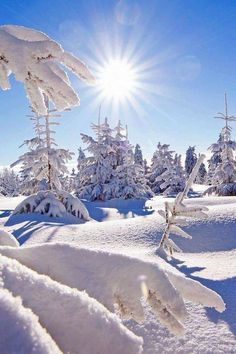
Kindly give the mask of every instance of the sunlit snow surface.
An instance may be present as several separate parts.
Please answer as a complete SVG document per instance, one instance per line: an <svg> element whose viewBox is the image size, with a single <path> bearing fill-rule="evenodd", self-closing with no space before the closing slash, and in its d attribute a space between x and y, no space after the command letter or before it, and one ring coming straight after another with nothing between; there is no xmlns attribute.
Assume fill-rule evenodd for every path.
<svg viewBox="0 0 236 354"><path fill-rule="evenodd" d="M228 353L236 353L236 313L235 309L236 293L236 197L205 197L203 198L190 198L186 203L206 205L209 209L209 219L192 221L186 227L194 239L188 240L177 237L173 239L185 252L176 256L177 260L171 263L175 268L219 293L223 298L227 307L226 311L221 313L188 303L188 308L191 316L186 323L186 335L180 339L176 338L160 325L151 313L147 310L145 323L139 325L131 320L125 324L138 335L144 338L144 354L179 353L183 354ZM158 209L163 208L164 198L157 197L145 204L141 201L111 201L104 203L91 203L87 205L92 216L98 220L80 224L72 224L72 220L52 219L37 215L18 215L8 220L11 211L19 202L20 198L0 198L0 220L5 230L12 232L23 246L43 242L66 242L75 243L81 247L94 248L132 255L158 262L163 262L157 259L154 252L161 235L164 225L157 213Z"/></svg>

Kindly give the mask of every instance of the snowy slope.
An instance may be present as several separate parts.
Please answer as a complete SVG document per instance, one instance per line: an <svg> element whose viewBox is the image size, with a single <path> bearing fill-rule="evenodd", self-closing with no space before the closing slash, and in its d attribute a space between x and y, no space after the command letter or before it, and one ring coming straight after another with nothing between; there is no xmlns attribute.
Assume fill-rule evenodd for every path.
<svg viewBox="0 0 236 354"><path fill-rule="evenodd" d="M236 197L206 197L202 198L191 198L186 203L206 205L209 209L209 218L205 220L194 220L185 228L193 237L192 241L174 237L175 241L186 253L176 255L178 259L171 264L175 269L198 281L221 294L228 308L220 315L214 310L206 310L201 305L186 304L191 316L185 322L187 328L185 336L179 339L170 334L156 319L152 313L146 310L146 320L142 325L130 320L125 324L138 335L144 337L144 354L164 354L168 353L191 354L205 354L236 353L236 316L235 309L236 287L236 239L235 234L236 220ZM89 210L98 220L107 219L103 222L93 221L81 225L65 224L65 220L60 220L31 216L16 216L7 222L8 210L12 210L18 202L18 198L1 198L0 207L3 211L0 219L2 224L6 223L5 230L11 231L24 246L44 242L69 242L86 248L108 250L113 252L135 256L141 259L147 259L157 263L165 264L155 256L155 250L163 228L163 223L156 211L163 207L164 198L156 197L151 201L147 201L147 209L142 202L118 202L112 201L105 203L90 203ZM167 269L170 265L164 264Z"/></svg>

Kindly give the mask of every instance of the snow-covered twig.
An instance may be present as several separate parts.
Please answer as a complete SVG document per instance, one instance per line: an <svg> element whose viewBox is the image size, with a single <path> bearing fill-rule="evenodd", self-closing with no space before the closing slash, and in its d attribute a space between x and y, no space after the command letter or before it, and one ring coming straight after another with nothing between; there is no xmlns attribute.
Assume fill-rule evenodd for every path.
<svg viewBox="0 0 236 354"><path fill-rule="evenodd" d="M208 216L203 212L209 209L205 207L197 206L185 206L183 203L184 198L186 198L189 191L197 175L199 168L203 161L205 157L204 155L200 155L186 183L184 190L178 194L173 203L165 202L165 211L161 210L157 211L164 219L165 217L166 226L163 234L158 248L157 253L163 256L163 254L166 255L164 249L168 250L172 256L173 251L181 251L181 249L176 245L174 241L169 238L170 232L180 236L191 239L191 236L186 232L176 225L182 222L183 218L192 217L204 217Z"/></svg>

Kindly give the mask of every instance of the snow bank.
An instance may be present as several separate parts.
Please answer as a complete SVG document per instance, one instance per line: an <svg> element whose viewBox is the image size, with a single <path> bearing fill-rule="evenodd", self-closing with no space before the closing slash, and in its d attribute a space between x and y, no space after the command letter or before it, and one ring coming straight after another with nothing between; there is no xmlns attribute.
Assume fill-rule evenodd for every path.
<svg viewBox="0 0 236 354"><path fill-rule="evenodd" d="M24 354L28 353L43 354L58 354L62 353L47 332L41 326L36 315L31 310L24 307L20 298L16 298L7 290L0 289L0 319L1 317L0 326L0 354Z"/></svg>
<svg viewBox="0 0 236 354"><path fill-rule="evenodd" d="M4 246L19 247L19 243L13 235L12 235L8 232L4 230L0 230L0 245Z"/></svg>
<svg viewBox="0 0 236 354"><path fill-rule="evenodd" d="M116 307L121 315L125 319L132 318L140 322L143 318L143 309L140 300L144 294L147 300L158 319L161 322L176 334L183 334L183 323L187 313L183 298L208 306L213 307L220 311L224 311L224 304L220 296L197 282L182 276L166 273L155 264L126 256L99 251L93 251L76 247L68 244L50 243L15 249L7 247L0 247L0 254L16 259L20 262L42 274L47 274L53 279L59 282L80 290L86 290L88 294L96 299L113 312ZM141 288L141 283L145 284L145 292Z"/></svg>
<svg viewBox="0 0 236 354"><path fill-rule="evenodd" d="M24 306L29 308L37 315L42 326L45 327L60 348L64 353L85 354L97 353L102 354L137 354L142 352L142 339L136 336L123 325L115 314L112 314L95 300L91 298L84 292L80 292L58 283L44 275L40 275L16 261L2 256L0 260L0 286L8 290L15 296L20 296ZM41 259L42 264L48 256L53 260L54 256L52 252L50 256L46 251L45 257ZM9 251L14 250L9 248Z"/></svg>
<svg viewBox="0 0 236 354"><path fill-rule="evenodd" d="M88 211L85 206L78 198L71 195L70 193L63 191L54 192L49 190L41 191L35 194L33 194L21 201L19 205L14 209L13 215L17 214L28 213L36 213L45 214L51 217L62 217L69 213L76 217L83 219L87 221L90 220Z"/></svg>

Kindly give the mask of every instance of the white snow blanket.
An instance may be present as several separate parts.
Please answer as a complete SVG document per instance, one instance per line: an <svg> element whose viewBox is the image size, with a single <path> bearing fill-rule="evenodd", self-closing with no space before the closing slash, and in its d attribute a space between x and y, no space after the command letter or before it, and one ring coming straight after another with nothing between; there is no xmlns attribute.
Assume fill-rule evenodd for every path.
<svg viewBox="0 0 236 354"><path fill-rule="evenodd" d="M174 284L174 280L178 277L170 278L173 272L177 275L183 277L183 272L189 278L196 280L221 295L226 305L226 309L223 313L195 304L191 301L184 301L189 316L184 320L185 334L181 337L175 336L161 324L155 313L142 301L145 318L144 322L138 323L132 320L125 320L125 325L138 336L143 338L143 353L148 354L236 354L236 318L235 309L236 287L236 240L235 236L236 218L236 197L216 197L192 198L186 200L186 205L190 206L194 205L205 206L209 209L207 219L188 220L186 226L182 225L184 230L192 235L192 240L172 236L185 253L176 254L177 260L172 266L155 256L155 252L164 228L164 224L157 211L163 207L165 201L172 201L171 198L156 197L147 203L145 209L140 201L128 201L116 200L108 202L92 203L86 203L91 216L104 222L90 222L78 225L66 224L64 220L50 218L43 215L32 215L26 214L16 215L8 222L8 211L14 209L22 198L0 198L0 204L1 216L0 221L23 245L22 249L44 242L50 243L67 242L84 249L93 249L116 253L158 264L165 272L172 285L177 289L178 283ZM205 186L200 186L202 191ZM108 271L103 269L106 275Z"/></svg>

